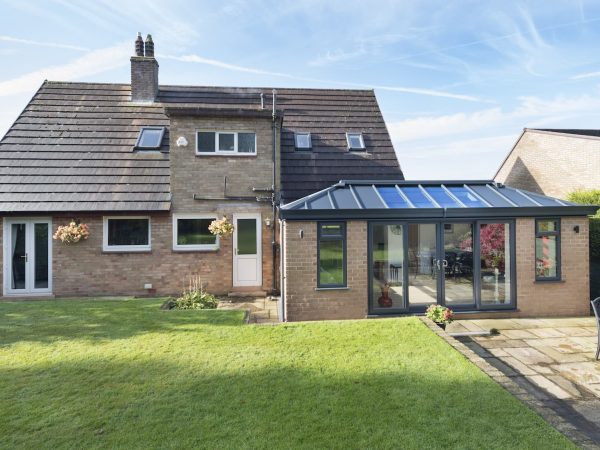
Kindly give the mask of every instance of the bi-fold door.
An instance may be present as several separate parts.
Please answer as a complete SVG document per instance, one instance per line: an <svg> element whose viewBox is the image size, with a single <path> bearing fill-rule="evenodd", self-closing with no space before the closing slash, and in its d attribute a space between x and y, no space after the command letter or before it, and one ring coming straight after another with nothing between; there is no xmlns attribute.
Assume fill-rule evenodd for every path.
<svg viewBox="0 0 600 450"><path fill-rule="evenodd" d="M436 303L457 309L470 310L510 307L513 303L513 287L510 281L513 265L510 222L490 223L467 221L437 222L372 222L369 227L370 251L369 257L370 271L370 313L375 314L424 310L429 304Z"/></svg>
<svg viewBox="0 0 600 450"><path fill-rule="evenodd" d="M4 219L4 295L10 296L47 294L52 292L52 262L51 219Z"/></svg>

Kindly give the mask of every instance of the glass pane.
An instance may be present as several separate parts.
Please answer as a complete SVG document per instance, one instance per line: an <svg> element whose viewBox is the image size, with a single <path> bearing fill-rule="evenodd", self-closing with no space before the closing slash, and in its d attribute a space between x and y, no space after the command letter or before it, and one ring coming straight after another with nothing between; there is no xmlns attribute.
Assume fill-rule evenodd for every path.
<svg viewBox="0 0 600 450"><path fill-rule="evenodd" d="M177 245L216 245L216 236L211 233L208 229L209 225L215 218L204 218L202 219L177 219Z"/></svg>
<svg viewBox="0 0 600 450"><path fill-rule="evenodd" d="M297 133L299 134L295 134L295 140L296 148L310 148L311 146L311 138L309 133Z"/></svg>
<svg viewBox="0 0 600 450"><path fill-rule="evenodd" d="M423 193L420 188L416 187L402 187L401 189L415 207L420 208L434 208L434 206L431 202Z"/></svg>
<svg viewBox="0 0 600 450"><path fill-rule="evenodd" d="M406 201L399 193L396 187L378 187L377 190L388 206L390 208L406 208L410 207Z"/></svg>
<svg viewBox="0 0 600 450"><path fill-rule="evenodd" d="M238 152L245 153L256 153L255 144L255 133L238 133Z"/></svg>
<svg viewBox="0 0 600 450"><path fill-rule="evenodd" d="M235 149L235 135L232 133L219 133L219 150L222 151L234 151Z"/></svg>
<svg viewBox="0 0 600 450"><path fill-rule="evenodd" d="M475 208L476 207L487 207L487 205L470 192L464 187L447 187L448 190L466 206Z"/></svg>
<svg viewBox="0 0 600 450"><path fill-rule="evenodd" d="M343 239L329 239L320 241L319 250L319 285L344 285L343 256Z"/></svg>
<svg viewBox="0 0 600 450"><path fill-rule="evenodd" d="M403 237L403 225L392 225L374 224L372 230L372 240L371 244L372 260L372 309L404 308L403 297L403 268L404 260Z"/></svg>
<svg viewBox="0 0 600 450"><path fill-rule="evenodd" d="M447 305L458 304L474 304L473 253L473 225L469 223L444 223L444 258L442 265L444 269L445 283L445 300Z"/></svg>
<svg viewBox="0 0 600 450"><path fill-rule="evenodd" d="M543 236L539 237L536 237L536 277L543 277L554 278L558 276L557 267L557 236Z"/></svg>
<svg viewBox="0 0 600 450"><path fill-rule="evenodd" d="M322 224L321 226L320 224L321 230L320 229L321 236L338 237L343 237L343 225L341 224Z"/></svg>
<svg viewBox="0 0 600 450"><path fill-rule="evenodd" d="M11 224L11 235L12 257L11 264L12 268L11 279L11 289L25 289L26 285L26 230L26 224L22 223L23 224Z"/></svg>
<svg viewBox="0 0 600 450"><path fill-rule="evenodd" d="M140 147L152 148L156 148L160 146L161 142L160 141L162 135L163 129L142 129L140 139L138 145Z"/></svg>
<svg viewBox="0 0 600 450"><path fill-rule="evenodd" d="M554 232L558 231L558 222L555 220L540 220L536 222L537 224L537 228L538 232Z"/></svg>
<svg viewBox="0 0 600 450"><path fill-rule="evenodd" d="M437 303L437 279L438 275L436 265L436 224L408 224L408 256L409 260L408 291L408 298L411 306L422 306Z"/></svg>
<svg viewBox="0 0 600 450"><path fill-rule="evenodd" d="M360 134L348 134L348 138L349 144L351 149L361 149L363 148L361 136Z"/></svg>
<svg viewBox="0 0 600 450"><path fill-rule="evenodd" d="M197 143L198 152L215 152L215 132L198 132L197 136L198 144Z"/></svg>
<svg viewBox="0 0 600 450"><path fill-rule="evenodd" d="M237 219L237 243L238 255L253 255L257 254L257 219Z"/></svg>
<svg viewBox="0 0 600 450"><path fill-rule="evenodd" d="M510 277L511 271L510 248L510 227L508 223L490 223L480 225L480 248L481 270L481 305L508 304L511 300L511 282Z"/></svg>
<svg viewBox="0 0 600 450"><path fill-rule="evenodd" d="M108 219L108 245L110 246L149 245L149 219Z"/></svg>
<svg viewBox="0 0 600 450"><path fill-rule="evenodd" d="M440 187L426 187L425 189L430 196L443 208L457 208L462 207L453 199Z"/></svg>
<svg viewBox="0 0 600 450"><path fill-rule="evenodd" d="M49 288L49 257L48 250L49 228L47 223L34 223L34 252L35 256L34 267L34 288L39 289Z"/></svg>

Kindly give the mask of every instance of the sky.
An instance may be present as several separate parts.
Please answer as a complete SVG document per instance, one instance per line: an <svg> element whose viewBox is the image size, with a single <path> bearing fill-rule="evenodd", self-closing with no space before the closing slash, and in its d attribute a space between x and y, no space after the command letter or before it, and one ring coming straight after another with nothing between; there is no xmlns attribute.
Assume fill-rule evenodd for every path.
<svg viewBox="0 0 600 450"><path fill-rule="evenodd" d="M470 1L280 0L276 1L142 1L0 0L0 135L4 135L44 79L60 81L130 82L129 62L137 32L152 34L160 67L160 84L374 89L406 179L490 179L524 128L600 128L600 2L579 0L512 1L508 0Z"/></svg>

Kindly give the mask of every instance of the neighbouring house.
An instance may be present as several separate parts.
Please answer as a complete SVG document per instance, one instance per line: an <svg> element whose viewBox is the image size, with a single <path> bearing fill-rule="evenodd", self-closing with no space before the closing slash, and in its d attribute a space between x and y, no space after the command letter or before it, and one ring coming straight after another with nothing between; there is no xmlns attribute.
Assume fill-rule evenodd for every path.
<svg viewBox="0 0 600 450"><path fill-rule="evenodd" d="M494 179L501 183L521 189L564 199L570 193L579 189L600 189L600 130L560 129L531 129L525 128L495 174Z"/></svg>
<svg viewBox="0 0 600 450"><path fill-rule="evenodd" d="M346 319L377 315L423 312L428 304L437 302L474 315L519 316L584 314L587 310L588 264L588 215L593 209L488 181L405 181L373 90L228 88L159 85L153 40L137 38L131 64L131 84L44 82L0 143L0 213L3 217L3 297L48 296L161 295L178 293L191 275L200 276L209 291L219 294L231 293L260 294L281 292L280 313L283 320ZM89 226L89 238L70 245L51 239L58 227L73 222ZM211 221L226 216L236 229L231 237L217 238L208 231Z"/></svg>

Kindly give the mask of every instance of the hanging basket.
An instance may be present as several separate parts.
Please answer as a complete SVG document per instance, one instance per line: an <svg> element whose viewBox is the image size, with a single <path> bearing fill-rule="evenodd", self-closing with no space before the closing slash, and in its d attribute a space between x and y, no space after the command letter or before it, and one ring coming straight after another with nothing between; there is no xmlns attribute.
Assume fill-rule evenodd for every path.
<svg viewBox="0 0 600 450"><path fill-rule="evenodd" d="M59 226L53 236L53 240L59 240L63 243L67 245L73 244L78 242L82 240L87 240L89 237L89 228L87 224L78 223L77 221L73 220L67 225Z"/></svg>
<svg viewBox="0 0 600 450"><path fill-rule="evenodd" d="M222 219L217 219L213 220L209 226L209 231L214 235L220 237L226 237L231 235L234 231L234 226L224 215Z"/></svg>

